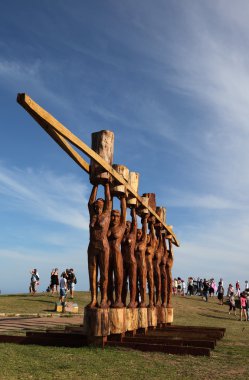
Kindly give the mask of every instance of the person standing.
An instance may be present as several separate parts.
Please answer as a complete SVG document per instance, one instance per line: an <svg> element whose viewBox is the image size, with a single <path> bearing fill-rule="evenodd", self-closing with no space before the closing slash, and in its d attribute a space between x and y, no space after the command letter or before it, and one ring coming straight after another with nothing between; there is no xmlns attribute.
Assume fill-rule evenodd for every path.
<svg viewBox="0 0 249 380"><path fill-rule="evenodd" d="M207 281L205 280L207 279L204 279L203 284L203 301L204 299L207 303L208 301L208 297L209 285Z"/></svg>
<svg viewBox="0 0 249 380"><path fill-rule="evenodd" d="M217 291L218 295L219 304L222 305L223 305L224 291L224 287L223 287L221 282L219 282Z"/></svg>
<svg viewBox="0 0 249 380"><path fill-rule="evenodd" d="M236 288L236 296L240 297L240 284L238 279L235 286Z"/></svg>
<svg viewBox="0 0 249 380"><path fill-rule="evenodd" d="M74 293L75 285L77 282L76 275L75 277L74 269L72 268L70 268L67 273L67 289L69 290L70 294L70 298L74 299Z"/></svg>
<svg viewBox="0 0 249 380"><path fill-rule="evenodd" d="M234 315L236 315L236 310L235 299L234 294L235 293L231 292L229 298L229 316L232 310L234 311Z"/></svg>
<svg viewBox="0 0 249 380"><path fill-rule="evenodd" d="M66 311L65 310L65 303L67 288L67 275L64 271L61 275L60 284L60 296L59 300L60 300L62 307L62 312Z"/></svg>
<svg viewBox="0 0 249 380"><path fill-rule="evenodd" d="M52 296L53 294L58 292L59 278L58 272L58 268L54 268L56 269L52 269L51 274L51 283L50 285Z"/></svg>
<svg viewBox="0 0 249 380"><path fill-rule="evenodd" d="M182 295L185 296L186 292L186 284L184 280L182 280Z"/></svg>
<svg viewBox="0 0 249 380"><path fill-rule="evenodd" d="M244 314L245 320L246 322L247 320L247 310L246 312L247 306L247 301L246 296L244 292L242 292L240 298L240 318L241 322Z"/></svg>
<svg viewBox="0 0 249 380"><path fill-rule="evenodd" d="M32 269L34 270L30 271L31 275L30 285L29 290L32 295L33 295L37 292L37 288L39 284L39 275L37 269Z"/></svg>

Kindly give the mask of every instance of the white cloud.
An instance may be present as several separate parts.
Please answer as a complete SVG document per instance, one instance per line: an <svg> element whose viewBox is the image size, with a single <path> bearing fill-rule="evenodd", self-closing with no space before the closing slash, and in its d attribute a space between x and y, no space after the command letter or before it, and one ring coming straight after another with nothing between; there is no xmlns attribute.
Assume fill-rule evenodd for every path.
<svg viewBox="0 0 249 380"><path fill-rule="evenodd" d="M11 209L15 208L20 211L35 215L41 218L67 225L79 229L88 230L88 214L85 206L87 203L86 196L87 190L84 184L80 182L77 178L69 175L61 176L41 170L37 171L30 169L16 169L18 168L6 169L1 163L0 182L0 192Z"/></svg>

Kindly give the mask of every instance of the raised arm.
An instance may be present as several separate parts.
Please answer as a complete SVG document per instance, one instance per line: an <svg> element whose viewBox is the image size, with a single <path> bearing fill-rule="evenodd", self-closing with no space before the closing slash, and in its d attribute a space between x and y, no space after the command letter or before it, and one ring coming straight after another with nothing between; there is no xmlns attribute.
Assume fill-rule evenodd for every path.
<svg viewBox="0 0 249 380"><path fill-rule="evenodd" d="M163 244L164 251L167 255L167 247L166 238L165 234L162 234Z"/></svg>
<svg viewBox="0 0 249 380"><path fill-rule="evenodd" d="M131 208L131 219L132 217L131 226L131 230L130 232L132 233L136 233L137 227L137 219L135 207Z"/></svg>
<svg viewBox="0 0 249 380"><path fill-rule="evenodd" d="M155 228L154 226L155 222L155 218L153 216L152 219L150 223L149 222L149 227L151 236L151 240L154 241L157 239L156 236Z"/></svg>
<svg viewBox="0 0 249 380"><path fill-rule="evenodd" d="M90 212L92 209L93 203L95 202L97 194L98 186L99 185L94 185L92 189L88 204L88 208Z"/></svg>
<svg viewBox="0 0 249 380"><path fill-rule="evenodd" d="M145 214L142 219L142 240L145 244L147 240L147 221L149 214Z"/></svg>
<svg viewBox="0 0 249 380"><path fill-rule="evenodd" d="M120 224L124 226L125 226L126 220L126 210L127 210L125 194L120 198L120 205L121 211Z"/></svg>
<svg viewBox="0 0 249 380"><path fill-rule="evenodd" d="M167 235L166 238L168 239L169 243L169 248L168 253L169 251L169 256L173 257L173 248L172 239L172 235Z"/></svg>
<svg viewBox="0 0 249 380"><path fill-rule="evenodd" d="M109 183L107 183L104 185L105 189L105 196L104 211L108 211L111 212L112 206L112 201L110 191L110 187Z"/></svg>

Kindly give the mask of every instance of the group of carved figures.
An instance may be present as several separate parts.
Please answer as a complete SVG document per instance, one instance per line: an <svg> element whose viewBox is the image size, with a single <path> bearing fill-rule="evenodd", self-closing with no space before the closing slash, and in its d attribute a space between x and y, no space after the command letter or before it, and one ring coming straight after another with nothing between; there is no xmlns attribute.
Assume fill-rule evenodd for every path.
<svg viewBox="0 0 249 380"><path fill-rule="evenodd" d="M173 263L172 236L167 234L161 224L157 222L155 217L147 213L142 214L141 219L142 229L137 229L137 216L135 207L131 208L131 221L126 221L127 204L125 195L120 195L120 210L113 210L109 182L104 185L105 199L97 198L98 185L94 185L88 203L90 218L90 240L88 250L88 263L91 297L88 307L92 308L96 307L105 308L111 307L116 308L121 308L126 306L130 308L141 307L146 307L146 290L148 285L149 300L148 307L160 306L171 307L172 280L171 270ZM98 274L99 278L101 297L100 305L98 304ZM129 283L130 300L127 302L128 290Z"/></svg>

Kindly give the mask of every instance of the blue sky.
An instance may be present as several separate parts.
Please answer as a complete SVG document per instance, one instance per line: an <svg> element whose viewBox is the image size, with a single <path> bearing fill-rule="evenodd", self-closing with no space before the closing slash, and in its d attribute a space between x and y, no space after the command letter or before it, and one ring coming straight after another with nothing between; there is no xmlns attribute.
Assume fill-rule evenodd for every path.
<svg viewBox="0 0 249 380"><path fill-rule="evenodd" d="M167 222L173 226L182 247L175 249L174 275L224 278L226 283L239 279L243 283L248 277L249 215L248 135L249 105L249 3L241 0L235 3L231 0L210 2L191 1L105 0L79 1L43 0L42 2L10 0L1 4L0 25L0 96L1 122L0 189L0 256L2 273L0 283L2 293L28 291L29 269L37 267L41 276L41 291L47 287L51 268L74 267L78 278L77 289L88 289L87 253L88 237L88 221L87 202L91 188L87 176L54 142L16 102L17 92L25 92L86 143L90 145L91 133L103 129L113 130L115 134L114 162L126 165L129 169L140 173L140 192L156 192L158 206L167 206Z"/></svg>

